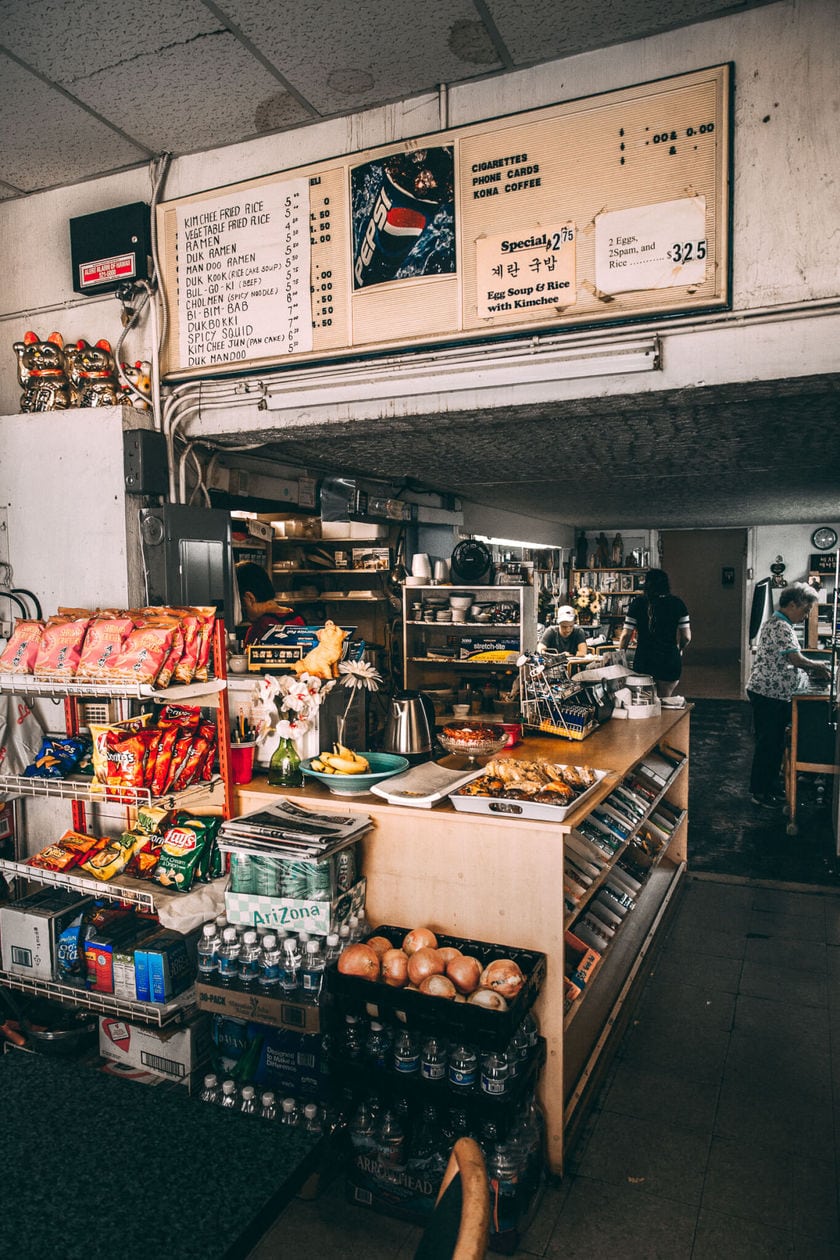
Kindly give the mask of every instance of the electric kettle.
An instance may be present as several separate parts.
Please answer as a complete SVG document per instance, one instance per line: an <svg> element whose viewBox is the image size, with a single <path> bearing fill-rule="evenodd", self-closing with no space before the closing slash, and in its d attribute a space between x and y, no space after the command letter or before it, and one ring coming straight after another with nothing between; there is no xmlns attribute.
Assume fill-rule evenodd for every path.
<svg viewBox="0 0 840 1260"><path fill-rule="evenodd" d="M434 709L430 698L419 691L403 690L391 697L383 742L383 750L406 757L412 765L431 759L433 747Z"/></svg>

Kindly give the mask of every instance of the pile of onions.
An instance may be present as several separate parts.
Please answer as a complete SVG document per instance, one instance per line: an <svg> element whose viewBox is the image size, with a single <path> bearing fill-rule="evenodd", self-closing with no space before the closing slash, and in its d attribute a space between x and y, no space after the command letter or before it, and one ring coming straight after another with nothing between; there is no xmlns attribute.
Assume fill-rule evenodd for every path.
<svg viewBox="0 0 840 1260"><path fill-rule="evenodd" d="M526 977L513 959L498 959L484 967L478 959L453 946L438 947L436 934L426 927L411 929L404 937L400 949L384 936L370 937L367 942L350 945L339 957L338 968L340 973L370 980L380 980L391 988L408 988L450 1000L465 1001L493 1010L505 1010L523 987Z"/></svg>

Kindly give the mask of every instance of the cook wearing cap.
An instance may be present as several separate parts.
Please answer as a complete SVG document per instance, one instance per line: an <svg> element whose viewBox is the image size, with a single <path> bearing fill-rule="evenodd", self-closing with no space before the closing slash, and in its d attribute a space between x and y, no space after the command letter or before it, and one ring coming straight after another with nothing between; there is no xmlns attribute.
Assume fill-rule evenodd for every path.
<svg viewBox="0 0 840 1260"><path fill-rule="evenodd" d="M549 651L562 652L581 656L587 653L586 637L584 631L575 624L576 617L575 610L569 605L558 607L557 614L557 624L549 627L545 630L538 645L538 651L542 652Z"/></svg>

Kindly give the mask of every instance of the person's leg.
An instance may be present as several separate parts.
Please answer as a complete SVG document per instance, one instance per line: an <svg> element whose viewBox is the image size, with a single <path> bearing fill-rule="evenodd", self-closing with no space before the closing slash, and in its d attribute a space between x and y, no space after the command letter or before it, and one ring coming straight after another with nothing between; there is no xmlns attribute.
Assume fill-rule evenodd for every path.
<svg viewBox="0 0 840 1260"><path fill-rule="evenodd" d="M748 692L753 711L755 740L755 748L750 777L750 791L756 798L766 798L778 793L780 768L783 760L785 735L790 716L790 703Z"/></svg>
<svg viewBox="0 0 840 1260"><path fill-rule="evenodd" d="M674 694L678 685L679 679L671 681L669 680L655 679L656 690L659 697L668 697Z"/></svg>

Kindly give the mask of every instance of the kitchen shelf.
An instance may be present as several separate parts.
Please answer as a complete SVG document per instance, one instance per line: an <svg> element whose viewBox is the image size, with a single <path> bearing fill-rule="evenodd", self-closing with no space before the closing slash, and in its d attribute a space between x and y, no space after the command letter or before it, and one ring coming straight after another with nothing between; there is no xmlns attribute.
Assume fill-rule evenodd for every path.
<svg viewBox="0 0 840 1260"><path fill-rule="evenodd" d="M195 1005L195 990L189 989L173 1002L166 1004L148 1003L116 998L112 995L82 989L56 982L21 976L15 973L0 970L0 984L16 990L59 1000L63 1004L161 1027L182 1022Z"/></svg>
<svg viewBox="0 0 840 1260"><path fill-rule="evenodd" d="M208 681L157 689L147 684L114 682L113 676L104 673L98 678L75 681L56 677L0 673L0 693L49 697L103 698L153 700L162 703L172 702L177 703L217 694L226 688L226 680L213 678Z"/></svg>
<svg viewBox="0 0 840 1260"><path fill-rule="evenodd" d="M427 621L422 620L409 620L406 624L449 630L455 627L467 629L476 629L482 631L512 629L519 630L520 622L503 623L479 622L447 622Z"/></svg>
<svg viewBox="0 0 840 1260"><path fill-rule="evenodd" d="M431 682L430 671L455 669L468 673L503 673L515 670L521 653L534 650L536 643L536 619L534 609L534 587L522 585L507 585L499 586L467 582L442 585L431 583L420 585L402 586L404 687L411 689L422 688ZM485 605L508 605L503 614L518 614L515 621L483 621L479 622L429 621L410 617L411 604L435 598L447 602L451 595L470 596L473 602ZM442 632L453 645L466 638L491 642L503 636L516 646L499 645L509 658L504 660L479 660L429 656L422 653L435 650L437 639L427 644L422 637L430 631Z"/></svg>
<svg viewBox="0 0 840 1260"><path fill-rule="evenodd" d="M422 664L436 667L440 666L451 665L459 668L492 670L517 669L517 659L510 661L504 661L494 660L490 661L462 660L454 658L409 657L410 662L414 664ZM510 655L515 655L512 651Z"/></svg>

